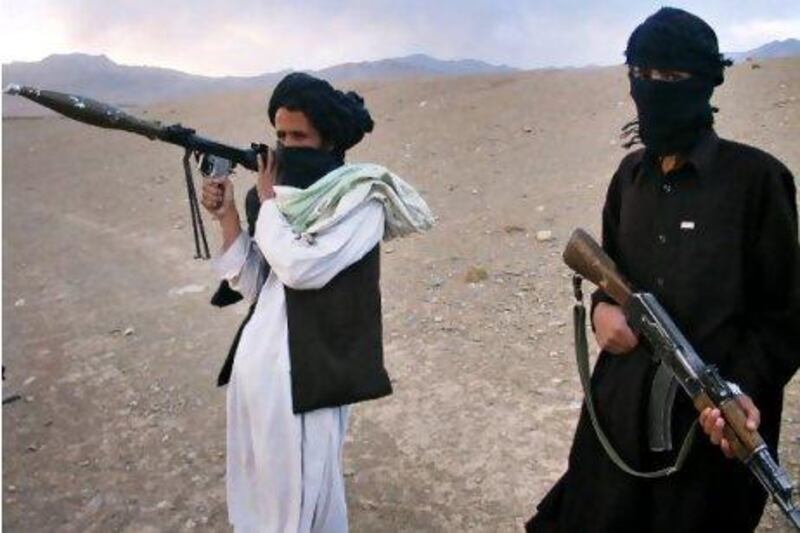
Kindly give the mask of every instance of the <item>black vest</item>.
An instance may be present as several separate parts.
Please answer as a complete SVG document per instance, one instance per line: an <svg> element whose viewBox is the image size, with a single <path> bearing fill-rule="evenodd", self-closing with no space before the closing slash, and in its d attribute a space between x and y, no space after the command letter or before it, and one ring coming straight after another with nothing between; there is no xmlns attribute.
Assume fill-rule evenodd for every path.
<svg viewBox="0 0 800 533"><path fill-rule="evenodd" d="M391 394L392 388L383 360L380 278L380 247L377 245L361 259L340 273L321 289L311 290L297 290L284 286L286 300L293 406L294 413L301 413L324 407L339 406L382 397ZM224 386L229 382L240 337L255 308L255 302L237 332L217 381L218 386ZM224 281L210 302L222 308L243 298Z"/></svg>

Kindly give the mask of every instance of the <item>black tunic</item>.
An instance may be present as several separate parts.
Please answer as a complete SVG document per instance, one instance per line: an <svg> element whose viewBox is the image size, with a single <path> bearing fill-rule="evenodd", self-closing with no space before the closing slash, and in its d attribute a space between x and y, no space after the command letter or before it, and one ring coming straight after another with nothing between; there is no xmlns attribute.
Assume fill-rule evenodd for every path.
<svg viewBox="0 0 800 533"><path fill-rule="evenodd" d="M723 377L740 385L762 411L761 432L774 455L777 447L784 387L800 365L800 262L795 185L791 173L775 158L755 148L720 139L711 131L694 147L684 167L663 176L657 164L643 149L625 156L610 184L603 212L603 247L636 287L653 293L667 309L706 362L718 366ZM665 479L644 480L624 474L609 460L596 437L584 407L575 434L567 471L542 501L527 528L537 531L750 531L756 527L764 507L765 493L742 464L725 458L701 431L682 471ZM643 345L630 354L621 356L601 352L591 380L600 421L621 454L636 469L652 469L674 463L675 452L652 452L648 449L645 426L648 395L655 365ZM697 414L681 390L673 414L673 440L677 448ZM593 296L593 303L612 300L598 290Z"/></svg>

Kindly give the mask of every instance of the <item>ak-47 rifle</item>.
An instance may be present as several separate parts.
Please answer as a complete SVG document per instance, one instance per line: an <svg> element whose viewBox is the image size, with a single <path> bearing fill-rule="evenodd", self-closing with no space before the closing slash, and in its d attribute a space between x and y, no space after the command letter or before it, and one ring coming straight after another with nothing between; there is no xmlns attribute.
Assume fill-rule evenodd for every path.
<svg viewBox="0 0 800 533"><path fill-rule="evenodd" d="M193 129L177 124L165 126L158 121L146 120L131 115L118 108L90 98L59 92L12 84L4 91L8 94L22 96L60 114L81 122L104 128L122 130L183 147L186 151L183 160L196 252L195 258L210 258L207 241L190 168L189 159L192 153L202 155L200 167L202 173L207 177L223 177L228 175L237 164L254 172L258 170L258 155L267 151L266 145L253 143L250 149L242 149L231 146L197 135ZM202 255L200 248L200 238L204 247Z"/></svg>
<svg viewBox="0 0 800 533"><path fill-rule="evenodd" d="M593 282L621 306L631 327L647 339L655 355L672 374L690 397L699 413L708 408L719 409L726 422L724 434L737 458L748 467L796 529L800 532L800 509L793 499L794 485L785 470L774 460L760 434L746 427L747 415L735 397L740 393L738 387L724 380L715 367L705 364L666 311L652 294L634 291L613 262L590 235L578 228L573 233L563 254L564 262L577 273L576 292L579 292L580 276ZM604 447L619 466L618 455L606 445L607 441L603 435ZM655 477L648 474L633 473L648 477ZM580 333L576 329L576 340Z"/></svg>

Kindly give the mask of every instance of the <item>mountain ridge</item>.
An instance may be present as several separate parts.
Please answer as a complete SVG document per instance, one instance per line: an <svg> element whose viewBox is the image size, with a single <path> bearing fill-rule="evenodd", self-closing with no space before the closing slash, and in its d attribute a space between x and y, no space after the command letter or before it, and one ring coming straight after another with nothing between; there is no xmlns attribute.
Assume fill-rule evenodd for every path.
<svg viewBox="0 0 800 533"><path fill-rule="evenodd" d="M234 90L269 89L291 70L284 70L252 76L207 76L187 73L176 69L143 65L126 65L117 63L104 54L71 53L67 54L52 54L37 62L12 62L1 66L4 82L29 85L80 94L118 105L143 105L204 94ZM423 54L412 55L369 61L344 63L308 72L335 82L409 77L473 75L478 74L509 73L518 70L505 65L494 65L473 59L443 60ZM3 95L3 116L32 116L46 114L46 110L30 102Z"/></svg>

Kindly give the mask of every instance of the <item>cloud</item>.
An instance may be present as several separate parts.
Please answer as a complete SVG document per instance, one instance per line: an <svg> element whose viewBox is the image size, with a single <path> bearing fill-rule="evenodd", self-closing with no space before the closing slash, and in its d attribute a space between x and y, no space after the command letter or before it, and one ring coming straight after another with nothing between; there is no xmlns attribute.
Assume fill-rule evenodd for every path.
<svg viewBox="0 0 800 533"><path fill-rule="evenodd" d="M576 0L469 0L407 0L400 2L389 0L305 0L301 2L266 0L121 0L6 0L2 5L3 59L38 59L50 53L78 51L97 54L104 53L120 63L164 66L209 75L252 75L288 68L320 68L341 62L369 60L424 52L441 58L472 58L526 68L620 63L627 36L638 23L661 6L660 0L607 0L599 3ZM800 35L800 11L795 0L741 1L733 11L728 0L678 1L671 2L695 12L717 29L723 51L745 50L775 39Z"/></svg>
<svg viewBox="0 0 800 533"><path fill-rule="evenodd" d="M754 48L771 41L792 38L800 38L800 17L792 19L758 19L732 25L725 35L730 38L727 43L731 51L745 51Z"/></svg>

